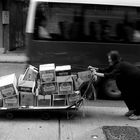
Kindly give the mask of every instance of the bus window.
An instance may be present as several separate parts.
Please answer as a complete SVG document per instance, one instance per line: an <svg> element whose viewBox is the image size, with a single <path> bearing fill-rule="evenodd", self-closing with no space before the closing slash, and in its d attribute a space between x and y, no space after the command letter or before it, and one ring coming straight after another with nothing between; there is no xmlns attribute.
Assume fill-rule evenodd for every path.
<svg viewBox="0 0 140 140"><path fill-rule="evenodd" d="M47 39L51 39L51 36L46 27L47 25L47 20L44 16L40 21L38 28L38 37L41 38Z"/></svg>
<svg viewBox="0 0 140 140"><path fill-rule="evenodd" d="M35 18L34 37L34 39L39 40L39 39L63 41L94 42L118 42L127 43L140 42L135 39L138 33L137 34L136 27L136 23L139 19L140 15L140 12L138 12L138 8L132 7L117 6L107 5L97 5L91 4L93 5L86 4L58 3L46 2L48 3L43 2L39 2L37 6Z"/></svg>

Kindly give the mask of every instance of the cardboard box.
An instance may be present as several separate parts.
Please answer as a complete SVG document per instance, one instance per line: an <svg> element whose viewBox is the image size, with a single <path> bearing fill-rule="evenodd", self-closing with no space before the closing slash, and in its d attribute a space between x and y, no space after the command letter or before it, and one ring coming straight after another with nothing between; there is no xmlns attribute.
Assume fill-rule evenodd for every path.
<svg viewBox="0 0 140 140"><path fill-rule="evenodd" d="M25 93L26 92L30 94L35 94L35 81L24 81L24 80L20 82L18 86L18 90L21 94L22 92Z"/></svg>
<svg viewBox="0 0 140 140"><path fill-rule="evenodd" d="M17 84L17 80L15 74L11 74L9 75L5 75L7 76L0 77L0 94L1 94L3 98L7 98L13 96L18 95Z"/></svg>
<svg viewBox="0 0 140 140"><path fill-rule="evenodd" d="M3 98L0 92L0 107L3 107Z"/></svg>
<svg viewBox="0 0 140 140"><path fill-rule="evenodd" d="M40 78L42 83L47 82L55 82L56 80L55 68L55 64L51 63L53 64L44 64L39 66L39 68Z"/></svg>
<svg viewBox="0 0 140 140"><path fill-rule="evenodd" d="M0 98L0 107L3 107L3 100L4 99Z"/></svg>
<svg viewBox="0 0 140 140"><path fill-rule="evenodd" d="M69 65L65 65L61 66L56 66L55 72L56 70L56 76L64 76L71 75L71 66Z"/></svg>
<svg viewBox="0 0 140 140"><path fill-rule="evenodd" d="M53 106L66 106L67 104L67 95L53 95L52 107Z"/></svg>
<svg viewBox="0 0 140 140"><path fill-rule="evenodd" d="M35 104L35 100L34 102L35 96L35 81L26 81L22 80L22 82L21 80L18 86L18 88L20 95L20 105L23 106L34 106Z"/></svg>
<svg viewBox="0 0 140 140"><path fill-rule="evenodd" d="M3 107L10 108L18 108L19 106L19 97L18 96L14 96L12 97L11 97L3 99Z"/></svg>
<svg viewBox="0 0 140 140"><path fill-rule="evenodd" d="M18 81L17 85L21 85L20 84L23 80L23 78L24 74L20 74L18 78Z"/></svg>
<svg viewBox="0 0 140 140"><path fill-rule="evenodd" d="M35 67L31 65L26 69L26 70L23 76L23 80L30 81L35 81L37 78L38 73L38 69Z"/></svg>
<svg viewBox="0 0 140 140"><path fill-rule="evenodd" d="M81 99L81 95L79 91L74 92L73 94L69 94L68 97L68 105L71 105L75 103L79 100Z"/></svg>
<svg viewBox="0 0 140 140"><path fill-rule="evenodd" d="M76 75L72 75L73 82L74 88L74 90L79 90L81 86L84 82L83 80Z"/></svg>
<svg viewBox="0 0 140 140"><path fill-rule="evenodd" d="M50 83L45 83L41 84L41 88L40 86L41 90L41 91L43 95L50 94L56 94L57 92L57 83L56 82L52 82Z"/></svg>
<svg viewBox="0 0 140 140"><path fill-rule="evenodd" d="M58 76L57 79L58 90L58 94L72 94L73 92L73 81L71 76Z"/></svg>
<svg viewBox="0 0 140 140"><path fill-rule="evenodd" d="M91 79L92 75L91 71L87 70L89 71L86 71L78 72L78 77L85 82L89 81Z"/></svg>
<svg viewBox="0 0 140 140"><path fill-rule="evenodd" d="M51 106L52 98L52 96L50 95L38 95L37 98L37 106Z"/></svg>
<svg viewBox="0 0 140 140"><path fill-rule="evenodd" d="M30 94L27 92L20 92L20 106L35 106L35 95L34 94Z"/></svg>

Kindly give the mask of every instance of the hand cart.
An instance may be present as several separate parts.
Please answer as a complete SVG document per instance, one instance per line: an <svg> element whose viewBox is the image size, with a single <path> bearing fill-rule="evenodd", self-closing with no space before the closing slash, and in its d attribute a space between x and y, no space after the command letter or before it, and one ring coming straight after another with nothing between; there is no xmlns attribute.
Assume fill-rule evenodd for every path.
<svg viewBox="0 0 140 140"><path fill-rule="evenodd" d="M70 118L69 114L70 116L69 112L72 111L78 111L78 110L81 106L83 102L84 99L82 98L78 100L78 101L73 104L69 106L68 105L64 106L47 106L43 107L39 106L20 106L17 108L8 108L2 107L0 108L0 112L5 114L7 119L13 119L14 117L14 113L19 112L29 112L27 111L34 112L39 112L41 116L41 118L45 120L46 118L46 120L50 118L50 113L55 112L66 112L67 116L67 120L68 119Z"/></svg>
<svg viewBox="0 0 140 140"><path fill-rule="evenodd" d="M86 89L84 93L80 98L79 100L78 100L74 103L70 105L62 106L47 106L43 107L39 106L20 106L16 108L8 108L2 107L0 108L0 112L5 113L7 119L13 119L14 117L14 113L17 112L26 112L30 111L31 113L31 111L36 112L40 112L42 120L43 119L49 119L50 117L50 113L53 112L61 111L62 112L66 112L67 116L67 120L68 119L70 118L69 113L71 111L78 111L78 109L82 106L85 99L86 99L86 95L89 88L92 87L93 93L95 98L93 99L96 99L96 91L93 85L94 77L93 75L88 83L87 89Z"/></svg>

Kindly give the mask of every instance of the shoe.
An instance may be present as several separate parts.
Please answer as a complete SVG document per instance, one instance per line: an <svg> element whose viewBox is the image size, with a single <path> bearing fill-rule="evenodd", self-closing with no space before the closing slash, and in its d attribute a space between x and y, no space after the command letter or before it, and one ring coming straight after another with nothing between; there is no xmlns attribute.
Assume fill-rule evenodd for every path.
<svg viewBox="0 0 140 140"><path fill-rule="evenodd" d="M129 110L129 111L125 113L126 118L127 117L131 116L134 112L134 110Z"/></svg>
<svg viewBox="0 0 140 140"><path fill-rule="evenodd" d="M140 120L140 115L131 114L133 115L129 116L129 119L132 120Z"/></svg>

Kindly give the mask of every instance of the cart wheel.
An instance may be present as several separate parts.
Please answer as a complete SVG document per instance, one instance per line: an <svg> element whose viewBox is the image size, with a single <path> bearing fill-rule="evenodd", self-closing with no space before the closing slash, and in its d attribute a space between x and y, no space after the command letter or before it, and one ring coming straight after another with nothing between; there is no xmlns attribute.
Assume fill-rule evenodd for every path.
<svg viewBox="0 0 140 140"><path fill-rule="evenodd" d="M73 114L69 112L65 113L67 114L67 120L70 120L74 118L74 114Z"/></svg>
<svg viewBox="0 0 140 140"><path fill-rule="evenodd" d="M6 118L12 120L14 118L14 114L12 113L6 113Z"/></svg>
<svg viewBox="0 0 140 140"><path fill-rule="evenodd" d="M108 98L113 99L121 99L121 93L117 87L116 82L114 79L110 79L106 80L106 81L103 86L103 88L104 92Z"/></svg>
<svg viewBox="0 0 140 140"><path fill-rule="evenodd" d="M49 120L50 118L50 114L48 113L42 113L41 115L41 119L44 120Z"/></svg>

